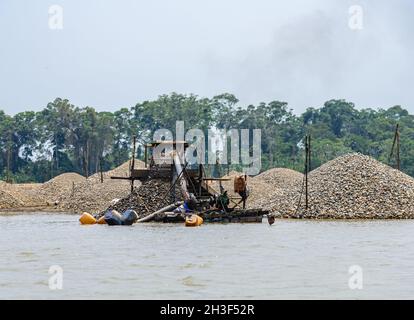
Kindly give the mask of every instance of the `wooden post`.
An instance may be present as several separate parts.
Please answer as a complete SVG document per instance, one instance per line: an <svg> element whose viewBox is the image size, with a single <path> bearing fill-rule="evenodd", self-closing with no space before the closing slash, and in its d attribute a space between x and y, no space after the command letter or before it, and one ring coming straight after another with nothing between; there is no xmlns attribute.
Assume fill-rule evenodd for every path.
<svg viewBox="0 0 414 320"><path fill-rule="evenodd" d="M397 168L399 170L401 169L400 162L400 137L399 126L398 124L396 130L397 144L397 152L396 156Z"/></svg>
<svg viewBox="0 0 414 320"><path fill-rule="evenodd" d="M148 156L148 149L146 143L145 145L145 168L147 168Z"/></svg>
<svg viewBox="0 0 414 320"><path fill-rule="evenodd" d="M198 179L199 184L199 188L198 193L199 193L199 197L201 197L202 193L202 189L203 175L203 171L202 164L199 164L199 181Z"/></svg>
<svg viewBox="0 0 414 320"><path fill-rule="evenodd" d="M396 167L399 171L400 169L400 141L399 124L397 124L395 130L393 142L391 150L388 161L390 166L391 164L391 160L394 154L394 149L396 149Z"/></svg>
<svg viewBox="0 0 414 320"><path fill-rule="evenodd" d="M10 183L10 167L11 153L10 146L8 146L7 153L7 167L6 182L9 183Z"/></svg>
<svg viewBox="0 0 414 320"><path fill-rule="evenodd" d="M133 175L133 171L135 167L135 162L136 144L136 136L134 136L133 139L133 146L132 161L130 171L130 176L132 177ZM133 192L134 188L134 178L131 179L131 193Z"/></svg>
<svg viewBox="0 0 414 320"><path fill-rule="evenodd" d="M312 169L312 164L311 160L312 156L311 145L311 136L309 133L308 140L308 171L309 173Z"/></svg>
<svg viewBox="0 0 414 320"><path fill-rule="evenodd" d="M247 185L247 175L246 173L244 177L246 185L244 189L243 204L243 209L246 209L246 199L247 201L246 195L247 189L246 191Z"/></svg>
<svg viewBox="0 0 414 320"><path fill-rule="evenodd" d="M99 158L99 163L100 177L101 183L105 182L102 180L104 180L103 175L102 160L102 157Z"/></svg>
<svg viewBox="0 0 414 320"><path fill-rule="evenodd" d="M306 136L305 141L305 207L307 211L308 209L308 173L309 157L309 153L308 136Z"/></svg>
<svg viewBox="0 0 414 320"><path fill-rule="evenodd" d="M85 178L88 178L88 171L87 166L88 168L87 153L85 149L83 151L83 169ZM86 147L87 149L87 146Z"/></svg>

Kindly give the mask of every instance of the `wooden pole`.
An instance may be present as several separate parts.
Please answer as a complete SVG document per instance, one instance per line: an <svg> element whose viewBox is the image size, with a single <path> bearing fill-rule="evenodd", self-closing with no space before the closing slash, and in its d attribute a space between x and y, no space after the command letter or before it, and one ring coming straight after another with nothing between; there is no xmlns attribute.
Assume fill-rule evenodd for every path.
<svg viewBox="0 0 414 320"><path fill-rule="evenodd" d="M146 143L144 149L145 147L145 168L147 168L148 156L148 151Z"/></svg>
<svg viewBox="0 0 414 320"><path fill-rule="evenodd" d="M312 164L311 159L312 159L311 142L311 136L309 133L308 140L308 154L309 152L308 157L308 171L309 173L312 169Z"/></svg>
<svg viewBox="0 0 414 320"><path fill-rule="evenodd" d="M306 136L305 141L305 207L307 211L308 209L308 174L309 156L309 149L308 140L308 136Z"/></svg>
<svg viewBox="0 0 414 320"><path fill-rule="evenodd" d="M399 128L399 124L397 124L395 130L393 142L391 150L388 161L389 165L391 165L391 160L394 155L394 149L396 149L396 167L399 171L400 169L400 139Z"/></svg>
<svg viewBox="0 0 414 320"><path fill-rule="evenodd" d="M202 194L202 187L203 175L203 171L202 164L199 164L199 189L198 191L199 193L200 198Z"/></svg>
<svg viewBox="0 0 414 320"><path fill-rule="evenodd" d="M104 180L103 177L103 173L102 162L102 157L99 158L99 163L100 177L101 183L105 182L102 180Z"/></svg>
<svg viewBox="0 0 414 320"><path fill-rule="evenodd" d="M400 137L399 126L398 124L396 129L397 143L397 151L396 155L397 169L400 170L400 141Z"/></svg>
<svg viewBox="0 0 414 320"><path fill-rule="evenodd" d="M136 136L134 136L133 139L133 146L132 161L130 171L130 175L132 178L131 181L131 193L133 192L134 188L134 178L131 176L133 175L133 171L135 167L135 162L136 144Z"/></svg>
<svg viewBox="0 0 414 320"><path fill-rule="evenodd" d="M8 146L7 153L7 167L6 182L9 183L10 183L10 167L11 153L10 146Z"/></svg>

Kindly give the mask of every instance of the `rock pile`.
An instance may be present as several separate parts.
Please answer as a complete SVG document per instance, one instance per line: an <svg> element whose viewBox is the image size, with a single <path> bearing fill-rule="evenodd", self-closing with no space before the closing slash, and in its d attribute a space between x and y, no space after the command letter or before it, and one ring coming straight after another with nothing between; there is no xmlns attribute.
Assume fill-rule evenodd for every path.
<svg viewBox="0 0 414 320"><path fill-rule="evenodd" d="M303 200L300 212L304 218L323 218L348 219L352 218L377 219L396 218L400 219L407 218L414 218L414 179L403 173L362 154L347 154L325 164L310 173L309 178L309 210L305 211Z"/></svg>
<svg viewBox="0 0 414 320"><path fill-rule="evenodd" d="M107 210L117 210L119 213L129 209L135 210L140 218L144 217L174 202L174 200L170 195L171 183L169 180L153 179L144 182L140 187L135 189L133 193L130 194L113 205L109 206ZM175 189L176 195L175 201L181 200L182 196L177 185ZM106 210L99 214L104 215Z"/></svg>
<svg viewBox="0 0 414 320"><path fill-rule="evenodd" d="M294 170L289 169L285 168L274 168L266 171L253 178L257 181L261 181L269 184L278 188L286 189L297 188L301 183L303 178L303 174Z"/></svg>
<svg viewBox="0 0 414 320"><path fill-rule="evenodd" d="M7 192L2 190L0 190L0 209L5 209L16 208L24 206L24 203L20 200L14 197L14 196Z"/></svg>
<svg viewBox="0 0 414 320"><path fill-rule="evenodd" d="M128 161L120 166L110 171L103 173L103 183L101 183L101 176L99 172L91 176L87 179L83 179L80 183L75 183L72 189L67 192L60 195L58 208L65 211L79 213L85 211L95 213L102 211L109 206L112 200L126 197L130 192L130 180L117 180L111 179L111 176L124 177L129 176L129 168L130 162ZM145 166L143 162L136 160L135 164L135 168L139 168ZM140 182L136 181L134 185L136 189L140 186Z"/></svg>
<svg viewBox="0 0 414 320"><path fill-rule="evenodd" d="M302 188L303 174L293 170L284 168L275 168L266 171L251 179L252 191L253 195L250 200L249 207L262 208L268 210L277 216L284 215L284 216L293 214L296 210Z"/></svg>
<svg viewBox="0 0 414 320"><path fill-rule="evenodd" d="M71 193L75 185L81 183L85 181L85 177L82 176L76 173L63 173L44 183L36 192L39 198L43 200L45 205L54 205L60 202L62 197L63 196Z"/></svg>
<svg viewBox="0 0 414 320"><path fill-rule="evenodd" d="M0 183L0 190L4 191L16 199L15 203L20 204L16 207L32 207L44 206L46 201L39 194L39 190L42 184L33 183L17 184ZM15 206L10 208L16 208Z"/></svg>
<svg viewBox="0 0 414 320"><path fill-rule="evenodd" d="M51 210L79 213L84 211L95 212L99 212L107 208L113 199L126 197L130 192L130 182L127 180L113 180L110 176L128 177L129 173L130 162L128 161L114 169L103 173L103 183L101 183L101 177L100 173L94 174L87 179L76 173L64 173L54 178L43 184L8 184L1 181L0 186L2 193L0 200L0 208L5 209L40 207ZM143 167L144 163L136 159L135 168ZM140 182L136 181L134 186L139 187Z"/></svg>

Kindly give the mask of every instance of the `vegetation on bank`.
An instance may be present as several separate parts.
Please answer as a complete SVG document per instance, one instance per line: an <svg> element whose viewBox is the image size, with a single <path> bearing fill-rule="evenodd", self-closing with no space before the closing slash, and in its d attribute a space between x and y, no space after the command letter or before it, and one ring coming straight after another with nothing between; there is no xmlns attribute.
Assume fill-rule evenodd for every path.
<svg viewBox="0 0 414 320"><path fill-rule="evenodd" d="M316 108L308 108L302 115L295 115L285 102L275 101L256 105L242 106L233 94L224 94L210 98L201 98L195 95L172 94L160 96L157 100L141 102L130 108L123 108L114 112L99 112L90 107L76 107L67 100L58 98L39 112L29 111L10 116L0 110L0 178L4 180L8 178L15 182L43 182L59 174L66 172L75 172L85 175L90 175L100 170L108 170L123 163L130 157L132 136L136 135L139 142L150 141L155 129L166 128L174 132L176 119L185 121L185 129L197 128L205 130L211 127L226 129L262 129L262 171L274 167L284 167L302 171L304 159L302 139L307 134L312 134L312 159L314 168L340 155L351 152L361 152L387 164L393 140L395 125L400 122L401 152L401 170L414 177L414 116L400 106L394 106L387 109L356 109L353 103L342 100L331 100ZM143 158L143 149L138 148L138 157Z"/></svg>

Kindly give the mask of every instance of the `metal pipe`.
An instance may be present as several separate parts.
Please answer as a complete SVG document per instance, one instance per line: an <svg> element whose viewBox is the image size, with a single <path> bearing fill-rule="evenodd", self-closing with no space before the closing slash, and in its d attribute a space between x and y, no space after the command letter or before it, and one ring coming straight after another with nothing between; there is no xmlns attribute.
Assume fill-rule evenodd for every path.
<svg viewBox="0 0 414 320"><path fill-rule="evenodd" d="M183 172L184 170L181 165L181 162L179 156L177 152L174 152L173 155L173 159L177 173L178 176L183 176ZM181 187L182 193L183 191L184 200L188 200L190 197L188 190L187 185L185 178L182 177L179 182Z"/></svg>
<svg viewBox="0 0 414 320"><path fill-rule="evenodd" d="M150 221L151 220L157 215L165 212L175 208L183 204L182 200L173 204L171 204L141 219L137 220L137 223L141 223Z"/></svg>

